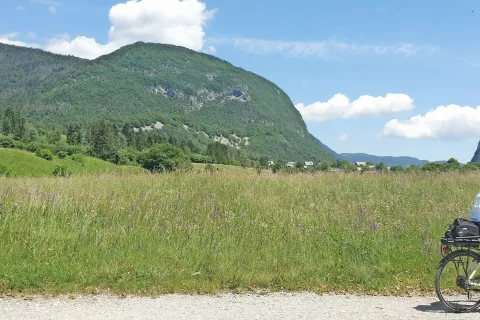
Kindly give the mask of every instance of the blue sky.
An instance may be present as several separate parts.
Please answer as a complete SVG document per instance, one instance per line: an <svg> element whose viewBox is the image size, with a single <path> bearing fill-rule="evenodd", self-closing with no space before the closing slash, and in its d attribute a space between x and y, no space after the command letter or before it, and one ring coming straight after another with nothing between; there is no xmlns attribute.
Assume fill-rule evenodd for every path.
<svg viewBox="0 0 480 320"><path fill-rule="evenodd" d="M210 53L271 80L285 90L304 117L310 132L337 152L363 152L378 155L406 155L428 160L442 160L454 157L465 163L471 159L480 138L480 92L480 44L478 40L480 27L480 2L472 0L468 1L425 0L421 1L296 1L250 0L236 1L214 0L146 0L127 3L123 1L34 0L16 1L7 0L0 3L0 42L38 47L55 52L92 58L136 41L167 42Z"/></svg>

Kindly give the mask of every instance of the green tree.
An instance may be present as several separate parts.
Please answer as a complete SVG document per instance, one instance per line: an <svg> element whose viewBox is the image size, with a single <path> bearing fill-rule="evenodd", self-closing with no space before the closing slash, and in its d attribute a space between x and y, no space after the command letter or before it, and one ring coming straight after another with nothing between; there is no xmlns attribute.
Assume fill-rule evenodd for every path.
<svg viewBox="0 0 480 320"><path fill-rule="evenodd" d="M119 165L126 165L133 166L138 165L138 159L140 155L140 153L137 149L131 148L127 148L129 149L122 149L118 150L115 159L115 163Z"/></svg>
<svg viewBox="0 0 480 320"><path fill-rule="evenodd" d="M304 168L304 166L303 161L300 161L295 163L295 168L298 170L303 170Z"/></svg>
<svg viewBox="0 0 480 320"><path fill-rule="evenodd" d="M240 161L242 168L247 168L249 165L250 160L248 158L245 153L242 152L240 155Z"/></svg>
<svg viewBox="0 0 480 320"><path fill-rule="evenodd" d="M422 166L421 170L423 171L432 172L437 172L441 171L442 167L440 164L431 162L432 163L428 163Z"/></svg>
<svg viewBox="0 0 480 320"><path fill-rule="evenodd" d="M455 171L459 170L461 166L459 162L454 158L450 158L445 166L446 171Z"/></svg>
<svg viewBox="0 0 480 320"><path fill-rule="evenodd" d="M387 171L388 169L386 165L382 162L381 162L375 166L375 169L378 171Z"/></svg>
<svg viewBox="0 0 480 320"><path fill-rule="evenodd" d="M1 133L7 136L12 135L16 140L20 140L24 138L26 130L26 120L24 116L19 112L14 112L12 108L7 108L2 117L2 129Z"/></svg>
<svg viewBox="0 0 480 320"><path fill-rule="evenodd" d="M256 161L254 165L255 171L256 169L257 174L261 174L262 172L262 166L260 162Z"/></svg>
<svg viewBox="0 0 480 320"><path fill-rule="evenodd" d="M165 171L188 170L192 168L192 164L189 157L182 149L172 145L168 143L161 143L153 146L149 149L145 150L140 157L140 161L143 167L151 171Z"/></svg>
<svg viewBox="0 0 480 320"><path fill-rule="evenodd" d="M329 170L330 166L330 164L328 162L324 161L321 162L315 165L315 169L319 171L323 171L325 172Z"/></svg>
<svg viewBox="0 0 480 320"><path fill-rule="evenodd" d="M50 160L49 161L53 160L54 156L52 152L50 150L46 149L40 149L36 151L36 156L37 156L46 160Z"/></svg>
<svg viewBox="0 0 480 320"><path fill-rule="evenodd" d="M275 161L275 162L271 169L273 173L275 173L280 172L285 165L280 161Z"/></svg>
<svg viewBox="0 0 480 320"><path fill-rule="evenodd" d="M13 134L14 129L13 118L13 111L11 108L7 108L7 109L5 112L2 117L2 133L7 136L11 134Z"/></svg>
<svg viewBox="0 0 480 320"><path fill-rule="evenodd" d="M268 167L268 157L264 156L262 156L259 160L260 165L264 168Z"/></svg>
<svg viewBox="0 0 480 320"><path fill-rule="evenodd" d="M464 172L471 171L475 171L480 170L480 163L476 162L470 162L460 168L460 171Z"/></svg>
<svg viewBox="0 0 480 320"><path fill-rule="evenodd" d="M232 164L236 160L240 160L241 155L238 152L238 151L230 147L219 142L215 142L208 145L207 148L206 154L213 159L215 163L224 164Z"/></svg>
<svg viewBox="0 0 480 320"><path fill-rule="evenodd" d="M412 165L408 167L405 170L406 172L413 173L421 171L421 168L419 166L415 165Z"/></svg>
<svg viewBox="0 0 480 320"><path fill-rule="evenodd" d="M83 144L84 140L82 128L80 125L76 124L77 125L69 125L67 128L67 140L68 144L74 145L78 145Z"/></svg>
<svg viewBox="0 0 480 320"><path fill-rule="evenodd" d="M113 124L108 123L102 120L91 125L90 132L90 142L92 150L93 155L98 158L109 161L115 162L117 150L123 147L126 143L125 138L119 131L117 127Z"/></svg>
<svg viewBox="0 0 480 320"><path fill-rule="evenodd" d="M55 144L55 143L60 141L61 139L61 134L59 131L55 130L50 130L52 131L47 131L45 137L46 135L47 142L50 144Z"/></svg>
<svg viewBox="0 0 480 320"><path fill-rule="evenodd" d="M405 168L401 165L397 165L390 168L392 169L389 169L393 172L401 172L405 171Z"/></svg>

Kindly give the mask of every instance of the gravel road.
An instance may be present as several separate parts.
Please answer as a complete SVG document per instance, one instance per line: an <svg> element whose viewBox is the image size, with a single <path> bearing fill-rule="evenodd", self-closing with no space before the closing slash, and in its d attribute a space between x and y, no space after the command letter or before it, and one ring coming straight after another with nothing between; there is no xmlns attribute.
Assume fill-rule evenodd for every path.
<svg viewBox="0 0 480 320"><path fill-rule="evenodd" d="M201 319L273 319L277 320L284 319L294 320L305 319L383 319L479 319L480 313L460 314L446 313L436 298L414 297L403 298L393 297L373 297L346 295L318 295L307 293L300 294L236 295L231 294L212 296L167 295L157 298L143 298L133 297L121 298L106 296L80 297L73 300L66 298L25 300L19 299L0 299L0 318L4 320L25 319L47 320L66 319L97 320L113 319L117 320L126 319L190 319L194 320Z"/></svg>

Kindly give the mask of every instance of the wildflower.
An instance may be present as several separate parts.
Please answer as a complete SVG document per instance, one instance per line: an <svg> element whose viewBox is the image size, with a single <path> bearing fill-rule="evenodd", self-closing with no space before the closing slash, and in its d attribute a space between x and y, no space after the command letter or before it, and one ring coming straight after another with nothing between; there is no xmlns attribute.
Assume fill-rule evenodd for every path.
<svg viewBox="0 0 480 320"><path fill-rule="evenodd" d="M376 222L378 223L370 223L370 230L373 232L377 231L379 228L383 226L383 225L384 224L380 223Z"/></svg>

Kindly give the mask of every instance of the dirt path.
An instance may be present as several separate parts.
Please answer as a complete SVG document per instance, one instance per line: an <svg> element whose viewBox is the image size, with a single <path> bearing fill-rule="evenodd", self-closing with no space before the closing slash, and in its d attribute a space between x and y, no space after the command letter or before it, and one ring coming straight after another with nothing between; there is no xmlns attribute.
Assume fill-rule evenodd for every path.
<svg viewBox="0 0 480 320"><path fill-rule="evenodd" d="M383 297L347 296L304 294L237 295L228 295L217 296L200 296L168 295L153 299L132 297L122 299L107 296L83 297L72 300L67 298L26 300L14 299L6 299L0 300L0 318L4 320L19 320L34 319L38 320L75 319L96 320L113 319L117 320L126 319L223 319L273 319L277 320L284 319L298 320L302 319L383 319L480 319L480 313L460 314L446 313L435 298L416 297L410 298Z"/></svg>

